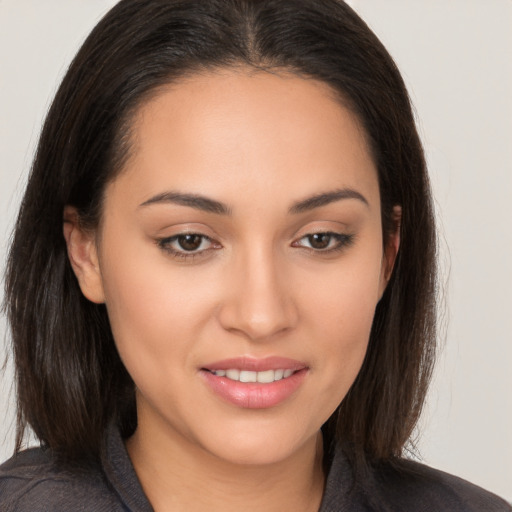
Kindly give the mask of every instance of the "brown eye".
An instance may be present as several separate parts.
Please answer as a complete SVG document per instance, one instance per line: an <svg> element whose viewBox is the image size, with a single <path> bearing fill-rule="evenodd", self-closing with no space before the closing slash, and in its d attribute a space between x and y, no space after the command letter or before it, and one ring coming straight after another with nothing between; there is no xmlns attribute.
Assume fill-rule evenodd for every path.
<svg viewBox="0 0 512 512"><path fill-rule="evenodd" d="M184 258L204 255L212 249L219 249L220 245L209 238L208 236L196 233L184 233L167 238L157 240L157 243L160 248L177 258Z"/></svg>
<svg viewBox="0 0 512 512"><path fill-rule="evenodd" d="M350 234L337 233L333 232L322 232L318 233L314 233L307 235L296 241L291 246L298 247L302 247L318 253L329 253L342 250L352 244L354 240L354 235Z"/></svg>
<svg viewBox="0 0 512 512"><path fill-rule="evenodd" d="M313 234L308 236L308 241L310 245L313 249L326 249L330 243L332 238L331 234L327 233L319 233Z"/></svg>
<svg viewBox="0 0 512 512"><path fill-rule="evenodd" d="M177 242L180 248L186 251L194 251L198 249L201 245L204 237L200 235L192 234L188 234L184 235L177 236Z"/></svg>

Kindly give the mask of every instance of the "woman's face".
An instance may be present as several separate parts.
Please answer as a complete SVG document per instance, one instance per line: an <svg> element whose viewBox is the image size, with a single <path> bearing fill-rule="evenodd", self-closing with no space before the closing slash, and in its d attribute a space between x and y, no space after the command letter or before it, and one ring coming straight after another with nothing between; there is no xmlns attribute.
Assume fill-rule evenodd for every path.
<svg viewBox="0 0 512 512"><path fill-rule="evenodd" d="M377 171L356 118L337 101L327 85L287 74L227 70L196 76L168 87L140 108L133 125L133 148L125 169L106 189L102 221L90 250L91 271L77 272L84 292L93 301L106 303L115 340L122 359L137 386L139 428L229 461L258 464L283 460L311 441L345 396L361 367L377 302L384 290L395 250L383 250Z"/></svg>

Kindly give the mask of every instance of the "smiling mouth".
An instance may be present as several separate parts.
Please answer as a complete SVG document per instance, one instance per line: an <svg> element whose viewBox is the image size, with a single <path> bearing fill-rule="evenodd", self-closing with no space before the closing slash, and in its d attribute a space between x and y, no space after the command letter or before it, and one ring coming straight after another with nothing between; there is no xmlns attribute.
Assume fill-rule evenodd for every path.
<svg viewBox="0 0 512 512"><path fill-rule="evenodd" d="M235 369L229 369L225 370L206 370L218 377L224 377L230 380L245 383L260 383L267 384L286 379L293 375L295 371L291 369L282 369L259 371L254 371Z"/></svg>
<svg viewBox="0 0 512 512"><path fill-rule="evenodd" d="M238 357L215 362L201 368L201 373L205 383L212 392L224 401L241 408L248 409L264 409L274 407L285 402L293 396L303 384L309 372L309 366L303 362L289 358L279 357L256 358L246 357Z"/></svg>

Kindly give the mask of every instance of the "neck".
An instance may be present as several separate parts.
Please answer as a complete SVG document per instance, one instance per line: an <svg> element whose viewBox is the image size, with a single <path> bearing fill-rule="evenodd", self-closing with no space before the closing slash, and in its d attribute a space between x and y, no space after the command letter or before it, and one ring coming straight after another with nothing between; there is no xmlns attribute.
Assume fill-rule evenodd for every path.
<svg viewBox="0 0 512 512"><path fill-rule="evenodd" d="M127 442L127 449L141 484L155 512L170 510L185 510L192 512L207 510L227 512L243 510L247 512L257 511L276 512L286 510L301 512L318 511L322 498L324 483L322 464L323 453L321 432L313 437L287 458L271 464L259 465L239 464L221 459L193 444L183 437L159 431L139 423L136 433Z"/></svg>

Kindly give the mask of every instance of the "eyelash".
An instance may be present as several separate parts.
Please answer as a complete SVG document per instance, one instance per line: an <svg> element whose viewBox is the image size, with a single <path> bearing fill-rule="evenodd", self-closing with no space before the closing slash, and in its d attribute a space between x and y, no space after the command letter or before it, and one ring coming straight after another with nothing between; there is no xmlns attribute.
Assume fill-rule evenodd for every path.
<svg viewBox="0 0 512 512"><path fill-rule="evenodd" d="M216 243L208 236L198 233L181 233L171 237L163 238L157 240L157 245L163 250L175 258L183 260L191 260L204 255L208 252L220 248L220 244L217 243L218 247L213 247ZM188 237L197 237L201 238L200 248L205 241L210 242L212 246L199 251L195 250L194 252L183 249L179 250L173 248L171 244L178 241L181 238Z"/></svg>
<svg viewBox="0 0 512 512"><path fill-rule="evenodd" d="M198 233L182 233L174 236L156 240L158 247L177 259L191 261L198 257L205 256L208 252L222 248L219 244L206 235ZM301 248L315 253L324 254L330 254L342 251L354 243L354 235L330 232L326 231L307 234L291 244L294 247ZM176 249L172 247L172 244L185 237L199 237L201 241L199 248L202 246L204 242L208 242L212 245L205 249L200 250L188 251L184 249ZM311 239L315 236L329 236L329 246L334 238L335 246L322 249L300 245L299 242L308 238L311 246Z"/></svg>
<svg viewBox="0 0 512 512"><path fill-rule="evenodd" d="M315 236L327 236L330 238L329 243L330 246L332 240L336 241L334 247L323 249L316 248L310 247L306 247L299 245L295 245L299 243L293 241L292 246L297 247L301 247L307 250L313 251L314 253L329 254L334 253L342 251L354 243L354 235L350 234L344 234L332 232L326 231L328 232L321 232L311 233L301 237L298 241L309 239L311 244L311 238Z"/></svg>

